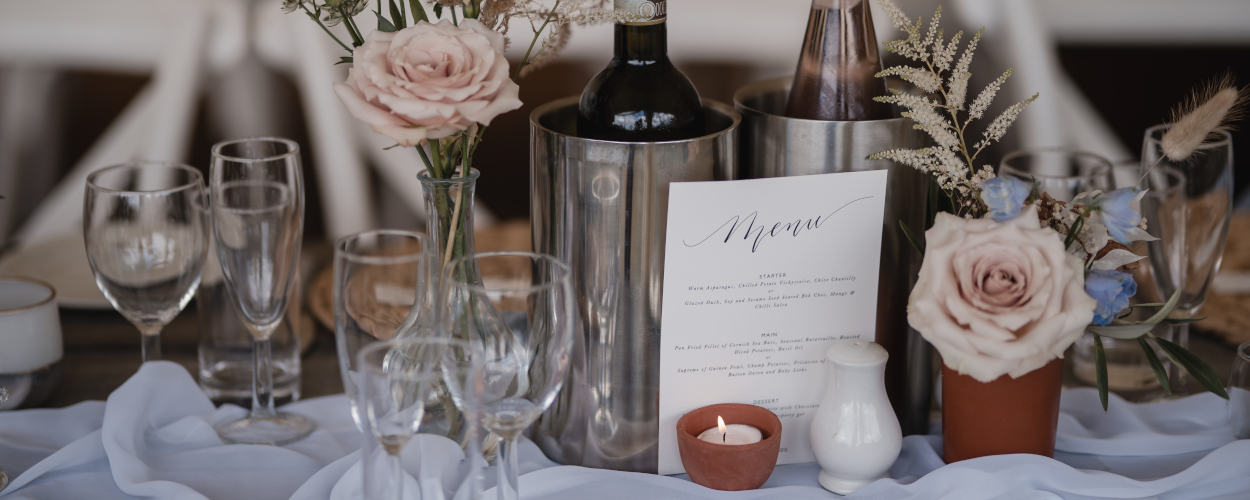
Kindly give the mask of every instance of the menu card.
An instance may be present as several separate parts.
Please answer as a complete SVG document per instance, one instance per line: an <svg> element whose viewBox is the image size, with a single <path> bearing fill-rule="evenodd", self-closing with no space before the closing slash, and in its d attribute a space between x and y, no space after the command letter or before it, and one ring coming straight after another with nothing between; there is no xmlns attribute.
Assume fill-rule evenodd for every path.
<svg viewBox="0 0 1250 500"><path fill-rule="evenodd" d="M659 474L684 473L676 440L676 421L687 412L715 403L743 403L761 406L779 415L783 428L779 464L815 461L807 435L828 378L826 351L834 339L874 338L878 278L887 171L872 171L735 181L675 183L671 184L667 224L661 333Z"/></svg>

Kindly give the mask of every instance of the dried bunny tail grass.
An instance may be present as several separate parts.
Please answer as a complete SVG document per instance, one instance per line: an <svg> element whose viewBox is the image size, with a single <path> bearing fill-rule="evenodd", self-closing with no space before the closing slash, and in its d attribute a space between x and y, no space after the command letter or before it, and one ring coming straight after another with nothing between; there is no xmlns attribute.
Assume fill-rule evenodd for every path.
<svg viewBox="0 0 1250 500"><path fill-rule="evenodd" d="M1239 89L1235 86L1232 76L1227 74L1193 90L1188 99L1172 111L1172 125L1160 140L1164 155L1175 163L1187 159L1215 130L1230 129L1231 123L1241 119L1250 98L1250 87Z"/></svg>

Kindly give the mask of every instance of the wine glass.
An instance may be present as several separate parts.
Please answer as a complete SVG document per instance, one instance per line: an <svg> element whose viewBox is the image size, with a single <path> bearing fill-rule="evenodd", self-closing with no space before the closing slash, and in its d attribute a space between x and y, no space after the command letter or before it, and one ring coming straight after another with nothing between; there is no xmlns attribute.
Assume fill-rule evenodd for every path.
<svg viewBox="0 0 1250 500"><path fill-rule="evenodd" d="M1239 439L1250 439L1250 342L1245 342L1238 347L1229 377L1228 392L1230 398L1228 409L1229 422L1235 435Z"/></svg>
<svg viewBox="0 0 1250 500"><path fill-rule="evenodd" d="M418 319L429 320L429 287L438 280L431 270L434 256L433 246L428 236L408 231L394 230L373 230L346 236L335 242L334 267L334 308L336 343L345 391L351 401L353 418L362 432L367 432L355 395L357 383L352 377L356 370L357 353L367 345L395 337L398 333L412 328L411 322Z"/></svg>
<svg viewBox="0 0 1250 500"><path fill-rule="evenodd" d="M190 301L200 280L207 253L209 220L203 178L198 170L182 164L158 162L133 162L100 169L88 176L84 204L84 234L87 256L97 284L112 306L140 330L142 337L143 362L161 359L159 333Z"/></svg>
<svg viewBox="0 0 1250 500"><path fill-rule="evenodd" d="M299 149L294 141L275 138L253 138L222 142L213 146L210 176L210 196L218 257L228 289L237 306L244 323L254 340L253 393L252 407L247 417L215 426L218 435L228 443L283 445L297 441L307 436L315 427L311 421L299 415L275 411L273 402L270 337L283 318L297 267L302 234L304 199Z"/></svg>
<svg viewBox="0 0 1250 500"><path fill-rule="evenodd" d="M381 446L381 454L374 449L366 456L362 468L364 497L369 500L399 500L403 498L405 476L400 458L401 451L421 425L428 393L442 380L441 361L447 339L436 337L402 339L372 343L362 348L357 354L354 376L358 384L354 397L362 415L368 423L366 438L376 440ZM379 459L387 463L381 467Z"/></svg>
<svg viewBox="0 0 1250 500"><path fill-rule="evenodd" d="M473 364L481 370L480 381L473 384L447 383L457 403L471 396L463 391L474 386L481 391L481 420L484 427L502 438L498 462L498 498L508 500L518 499L517 485L518 473L516 442L521 433L549 407L561 388L568 366L573 340L573 295L569 268L554 257L526 252L492 252L466 256L451 261L444 270L442 292L444 315L440 318L445 336L470 342L474 349L468 354L477 357ZM463 281L455 277L474 276L473 269L493 269L490 281Z"/></svg>
<svg viewBox="0 0 1250 500"><path fill-rule="evenodd" d="M998 173L999 177L1015 177L1030 183L1036 182L1040 192L1048 194L1057 201L1068 202L1081 193L1096 190L1108 192L1115 188L1111 162L1094 154L1062 148L1026 150L1015 151L1005 155L1001 161Z"/></svg>
<svg viewBox="0 0 1250 500"><path fill-rule="evenodd" d="M1208 288L1221 263L1231 215L1233 197L1232 146L1231 135L1225 131L1215 131L1211 139L1199 146L1192 155L1183 161L1174 162L1163 156L1161 138L1172 125L1157 125L1146 130L1142 159L1142 188L1165 195L1144 197L1142 207L1148 231L1160 239L1147 243L1152 274L1161 299L1165 301L1179 289L1181 295L1172 317L1194 318L1203 305ZM1181 323L1175 330L1175 343L1188 348L1189 326ZM1176 370L1175 390L1179 394L1187 394L1186 379L1181 370Z"/></svg>

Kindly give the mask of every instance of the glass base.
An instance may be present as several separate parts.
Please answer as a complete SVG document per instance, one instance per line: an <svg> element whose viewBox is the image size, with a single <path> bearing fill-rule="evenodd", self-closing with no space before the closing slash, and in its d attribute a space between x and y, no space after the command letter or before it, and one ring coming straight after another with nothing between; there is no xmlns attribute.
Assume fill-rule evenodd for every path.
<svg viewBox="0 0 1250 500"><path fill-rule="evenodd" d="M277 412L275 416L271 418L248 417L216 426L215 429L220 438L227 444L260 444L280 446L296 442L308 436L316 427L314 423L306 418L299 415L282 412Z"/></svg>

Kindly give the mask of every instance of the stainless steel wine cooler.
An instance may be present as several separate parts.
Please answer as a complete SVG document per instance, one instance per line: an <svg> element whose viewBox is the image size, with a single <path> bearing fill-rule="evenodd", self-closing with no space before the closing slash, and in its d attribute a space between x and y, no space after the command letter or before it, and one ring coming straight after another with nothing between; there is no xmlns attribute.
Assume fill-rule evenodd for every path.
<svg viewBox="0 0 1250 500"><path fill-rule="evenodd" d="M734 96L735 106L743 118L739 131L740 177L745 179L887 169L888 177L879 278L876 339L890 354L886 376L887 390L905 434L927 433L931 390L931 354L926 342L907 325L906 304L920 267L921 259L900 230L899 221L905 222L918 236L922 236L928 188L927 176L915 169L888 161L866 159L872 154L889 149L926 147L927 139L922 132L913 129L911 120L904 118L862 121L821 121L783 117L792 78L786 77L754 83L739 90Z"/></svg>
<svg viewBox="0 0 1250 500"><path fill-rule="evenodd" d="M556 401L532 428L532 438L550 458L562 464L653 473L657 470L660 323L669 184L673 182L728 180L736 178L738 112L723 103L704 100L708 135L688 140L654 143L600 141L575 136L578 97L569 97L541 106L531 114L531 221L534 251L558 256L572 267L577 290L579 329L567 381Z"/></svg>

